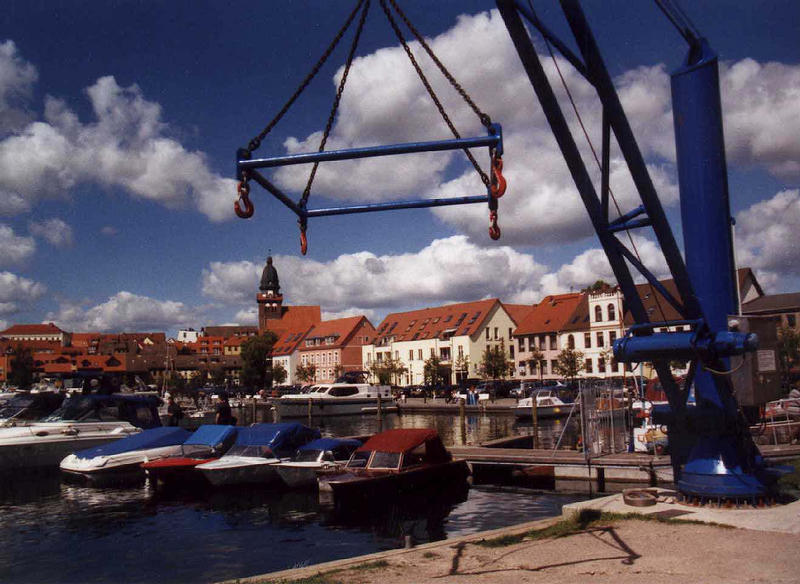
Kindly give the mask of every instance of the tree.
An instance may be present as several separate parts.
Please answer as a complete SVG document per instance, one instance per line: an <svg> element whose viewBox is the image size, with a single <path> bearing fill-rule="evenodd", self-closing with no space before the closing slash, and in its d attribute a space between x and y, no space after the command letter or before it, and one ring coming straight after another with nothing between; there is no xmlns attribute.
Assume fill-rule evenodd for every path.
<svg viewBox="0 0 800 584"><path fill-rule="evenodd" d="M370 364L369 369L370 373L378 379L378 384L387 385L397 380L397 376L407 372L407 368L400 359L395 359L389 356L379 361L377 360Z"/></svg>
<svg viewBox="0 0 800 584"><path fill-rule="evenodd" d="M211 370L210 375L212 384L219 386L225 385L226 379L226 374L224 368L220 367Z"/></svg>
<svg viewBox="0 0 800 584"><path fill-rule="evenodd" d="M469 356L467 356L460 354L456 359L454 363L454 367L456 374L456 380L458 384L464 379L468 377L470 362Z"/></svg>
<svg viewBox="0 0 800 584"><path fill-rule="evenodd" d="M567 347L560 352L557 356L557 360L555 368L556 372L573 382L579 373L583 370L585 365L583 353Z"/></svg>
<svg viewBox="0 0 800 584"><path fill-rule="evenodd" d="M484 378L489 379L504 379L509 373L513 371L513 364L508 361L503 340L499 345L487 346L483 352L479 370Z"/></svg>
<svg viewBox="0 0 800 584"><path fill-rule="evenodd" d="M281 363L274 363L272 369L272 375L273 383L279 385L286 381L288 374L286 370Z"/></svg>
<svg viewBox="0 0 800 584"><path fill-rule="evenodd" d="M25 389L29 388L33 381L34 362L31 349L18 344L15 351L15 355L11 362L11 370L7 378L11 384L21 389Z"/></svg>
<svg viewBox="0 0 800 584"><path fill-rule="evenodd" d="M441 359L434 354L425 361L423 370L424 376L424 385L434 387L444 385L447 378L447 374L448 368L441 364Z"/></svg>
<svg viewBox="0 0 800 584"><path fill-rule="evenodd" d="M538 347L535 346L531 348L529 360L535 362L539 375L540 383L543 378L543 365L544 355Z"/></svg>
<svg viewBox="0 0 800 584"><path fill-rule="evenodd" d="M595 283L582 289L581 292L583 293L587 293L606 292L612 290L614 287L610 284L601 279L594 282Z"/></svg>
<svg viewBox="0 0 800 584"><path fill-rule="evenodd" d="M262 335L248 338L242 343L241 350L242 367L241 376L242 383L246 386L257 388L271 387L272 381L272 368L271 357L272 349L277 338L273 332L268 331Z"/></svg>
<svg viewBox="0 0 800 584"><path fill-rule="evenodd" d="M800 365L800 332L790 327L780 327L778 334L778 346L781 374L784 387L788 388L791 380L791 371Z"/></svg>
<svg viewBox="0 0 800 584"><path fill-rule="evenodd" d="M314 381L316 374L316 366L310 363L307 365L297 364L295 372L295 377L300 381L307 383Z"/></svg>

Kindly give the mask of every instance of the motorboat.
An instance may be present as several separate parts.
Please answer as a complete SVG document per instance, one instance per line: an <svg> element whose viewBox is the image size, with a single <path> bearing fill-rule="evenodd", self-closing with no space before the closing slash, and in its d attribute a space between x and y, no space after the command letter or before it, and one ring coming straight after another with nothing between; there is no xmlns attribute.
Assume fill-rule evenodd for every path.
<svg viewBox="0 0 800 584"><path fill-rule="evenodd" d="M470 473L466 461L455 461L444 446L436 430L430 429L393 429L375 435L369 439L353 453L341 473L321 476L318 481L321 502L340 506L359 505L366 506L408 493L418 493L427 488L446 489L452 484L465 482Z"/></svg>
<svg viewBox="0 0 800 584"><path fill-rule="evenodd" d="M74 395L64 400L60 407L41 421L22 426L0 428L0 470L52 467L57 469L60 463L69 453L116 441L149 428L160 426L157 410L159 400L154 396L138 396L119 394L90 394L86 395Z"/></svg>
<svg viewBox="0 0 800 584"><path fill-rule="evenodd" d="M161 459L177 454L191 434L188 430L178 427L159 427L146 430L111 443L79 451L64 458L60 464L61 470L68 476L84 479L92 483L101 483L125 481L145 477L145 471L141 467L142 463Z"/></svg>
<svg viewBox="0 0 800 584"><path fill-rule="evenodd" d="M195 483L203 479L203 475L195 470L198 465L217 459L230 449L235 441L239 428L227 425L205 425L198 428L181 446L178 452L170 456L157 460L143 462L141 466L145 471L153 486L178 486Z"/></svg>
<svg viewBox="0 0 800 584"><path fill-rule="evenodd" d="M573 407L578 407L573 403L568 403L561 400L556 391L548 389L540 389L535 391L531 397L520 399L516 406L513 406L514 413L517 418L532 418L533 400L536 399L536 408L537 418L541 419L568 416Z"/></svg>
<svg viewBox="0 0 800 584"><path fill-rule="evenodd" d="M30 424L47 416L60 407L65 398L65 393L48 391L50 392L18 392L0 405L0 427L6 427Z"/></svg>
<svg viewBox="0 0 800 584"><path fill-rule="evenodd" d="M269 484L280 480L275 468L276 464L287 459L301 446L320 437L319 431L296 423L265 423L252 425L240 429L235 443L227 453L218 459L200 464L197 468L212 485L219 486L242 484Z"/></svg>
<svg viewBox="0 0 800 584"><path fill-rule="evenodd" d="M326 438L320 438L300 447L294 457L289 461L277 463L274 467L283 482L292 488L316 487L319 475L339 473L354 451L363 444L358 439Z"/></svg>
<svg viewBox="0 0 800 584"><path fill-rule="evenodd" d="M280 418L296 417L348 415L376 412L377 408L396 410L390 386L361 383L337 382L313 385L308 393L288 394L282 396L274 403Z"/></svg>

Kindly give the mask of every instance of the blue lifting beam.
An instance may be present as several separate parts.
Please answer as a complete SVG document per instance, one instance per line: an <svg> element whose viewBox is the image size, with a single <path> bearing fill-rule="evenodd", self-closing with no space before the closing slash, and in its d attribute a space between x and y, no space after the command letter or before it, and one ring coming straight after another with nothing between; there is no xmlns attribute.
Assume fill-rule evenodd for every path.
<svg viewBox="0 0 800 584"><path fill-rule="evenodd" d="M686 64L674 74L672 83L686 263L676 242L611 79L578 0L561 0L561 6L580 53L573 53L544 26L527 3L516 0L497 0L497 6L524 68L536 94L621 289L630 313L638 324L614 344L615 359L622 362L652 361L668 397L669 406L656 415L668 426L672 464L678 489L685 495L702 498L754 499L767 495L777 475L765 466L736 402L729 375L730 357L757 349L756 337L727 331L727 316L736 312L734 272L716 57L688 25L680 30L691 46ZM598 195L538 56L523 18L554 46L596 90L603 109L603 147L601 169L601 191ZM609 216L609 144L612 131L643 204L613 220ZM671 295L631 250L617 236L620 232L644 227L651 228L667 262L679 296ZM636 269L663 298L685 319L675 322L652 322L636 289L630 266ZM690 360L691 366L682 388L674 378L669 365L671 360ZM679 325L687 325L691 332L657 333L653 329ZM692 383L696 389L697 406L686 404Z"/></svg>

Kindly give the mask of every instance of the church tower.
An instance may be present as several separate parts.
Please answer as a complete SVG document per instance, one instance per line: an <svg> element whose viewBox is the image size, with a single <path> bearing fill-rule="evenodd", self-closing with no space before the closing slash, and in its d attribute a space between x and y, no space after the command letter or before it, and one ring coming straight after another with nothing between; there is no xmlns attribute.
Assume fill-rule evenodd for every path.
<svg viewBox="0 0 800 584"><path fill-rule="evenodd" d="M259 333L261 333L269 327L269 321L274 320L281 320L283 313L283 309L282 305L283 299L280 290L278 274L272 263L271 255L267 257L266 264L263 270L258 293L257 293Z"/></svg>

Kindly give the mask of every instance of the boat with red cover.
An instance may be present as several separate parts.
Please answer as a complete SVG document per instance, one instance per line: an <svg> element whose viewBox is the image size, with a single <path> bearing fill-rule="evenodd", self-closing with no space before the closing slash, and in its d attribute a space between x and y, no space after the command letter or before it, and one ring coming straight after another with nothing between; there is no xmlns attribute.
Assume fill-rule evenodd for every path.
<svg viewBox="0 0 800 584"><path fill-rule="evenodd" d="M356 503L361 504L383 501L388 497L418 492L435 485L436 489L449 488L456 484L465 482L470 473L466 461L454 461L435 429L393 429L375 435L355 451L345 466L343 473L319 477L319 489L325 503L332 494L334 504Z"/></svg>
<svg viewBox="0 0 800 584"><path fill-rule="evenodd" d="M237 433L237 427L226 425L202 425L181 445L181 451L173 456L143 463L142 467L146 472L153 486L161 485L166 486L179 486L205 480L200 472L195 469L200 464L218 459L234 444Z"/></svg>

